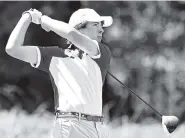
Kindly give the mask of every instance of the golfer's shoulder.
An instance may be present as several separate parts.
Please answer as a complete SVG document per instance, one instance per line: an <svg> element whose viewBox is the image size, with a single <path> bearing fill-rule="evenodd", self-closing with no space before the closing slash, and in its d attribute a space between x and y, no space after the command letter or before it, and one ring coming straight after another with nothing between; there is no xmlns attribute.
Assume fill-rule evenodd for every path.
<svg viewBox="0 0 185 138"><path fill-rule="evenodd" d="M100 47L104 49L104 50L101 51L102 54L106 54L107 56L111 56L111 52L110 47L107 43L103 42L104 43L100 43ZM102 53L103 52L105 53Z"/></svg>
<svg viewBox="0 0 185 138"><path fill-rule="evenodd" d="M105 44L105 48L110 55L111 55L111 51L109 47L106 45Z"/></svg>

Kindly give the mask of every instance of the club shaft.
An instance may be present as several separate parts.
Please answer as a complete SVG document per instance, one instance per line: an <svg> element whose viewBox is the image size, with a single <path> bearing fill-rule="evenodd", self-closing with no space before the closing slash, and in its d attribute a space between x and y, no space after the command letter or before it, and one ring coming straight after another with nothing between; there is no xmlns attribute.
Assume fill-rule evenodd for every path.
<svg viewBox="0 0 185 138"><path fill-rule="evenodd" d="M147 105L152 109L161 117L162 117L162 114L160 113L150 105L140 97L135 93L128 87L123 83L119 80L113 75L109 72L107 73L116 80L123 86L127 89L130 91L128 92L131 92L133 94Z"/></svg>

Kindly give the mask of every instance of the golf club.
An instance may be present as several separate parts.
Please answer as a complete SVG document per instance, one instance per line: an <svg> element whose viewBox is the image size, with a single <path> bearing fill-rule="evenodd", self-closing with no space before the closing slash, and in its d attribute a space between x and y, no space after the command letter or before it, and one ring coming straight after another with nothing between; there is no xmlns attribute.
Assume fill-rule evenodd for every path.
<svg viewBox="0 0 185 138"><path fill-rule="evenodd" d="M123 86L127 89L133 94L147 105L157 113L162 119L162 125L165 132L166 132L167 129L167 132L171 133L177 128L179 120L176 116L165 116L160 113L145 101L134 92L132 90L119 80L113 75L109 72L107 73L116 80Z"/></svg>

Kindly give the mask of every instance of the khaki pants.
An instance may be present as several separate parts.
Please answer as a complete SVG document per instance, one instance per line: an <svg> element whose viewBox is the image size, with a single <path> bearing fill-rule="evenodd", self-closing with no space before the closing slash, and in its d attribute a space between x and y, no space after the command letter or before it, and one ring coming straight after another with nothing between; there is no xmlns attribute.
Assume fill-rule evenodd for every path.
<svg viewBox="0 0 185 138"><path fill-rule="evenodd" d="M109 134L110 132L106 126L100 122L96 122L83 120L79 120L75 118L70 118L66 119L62 118L58 118L55 120L53 134L53 138L109 138Z"/></svg>

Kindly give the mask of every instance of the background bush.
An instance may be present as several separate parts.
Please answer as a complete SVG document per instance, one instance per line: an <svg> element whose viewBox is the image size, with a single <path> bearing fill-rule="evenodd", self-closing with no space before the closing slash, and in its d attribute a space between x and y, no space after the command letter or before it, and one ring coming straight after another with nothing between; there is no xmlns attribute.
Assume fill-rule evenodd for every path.
<svg viewBox="0 0 185 138"><path fill-rule="evenodd" d="M110 71L140 96L161 113L167 115L175 115L179 117L181 123L185 122L185 68L184 64L185 54L184 46L185 28L184 24L185 20L185 7L184 2L155 2L151 2L101 1L71 1L55 2L49 1L43 2L30 1L28 2L0 2L0 73L0 106L3 112L11 111L13 107L17 106L29 115L29 114L34 118L35 109L42 109L52 113L54 110L53 90L48 75L42 72L32 68L26 63L13 58L9 56L5 53L5 47L10 34L21 16L22 12L31 8L35 8L41 11L45 14L55 19L68 22L70 16L77 8L87 7L95 9L100 15L111 15L114 19L114 24L109 28L105 29L104 39L108 44L112 52ZM148 122L148 119L159 122L160 118L148 107L109 76L108 75L104 86L103 97L104 102L103 107L107 107L107 117L110 121L119 120L118 122L122 125L122 118L126 118L130 122L137 123ZM47 33L37 25L31 24L26 35L25 44L44 46L48 46L57 45L65 49L64 40L52 32ZM44 104L43 108L37 108Z"/></svg>

